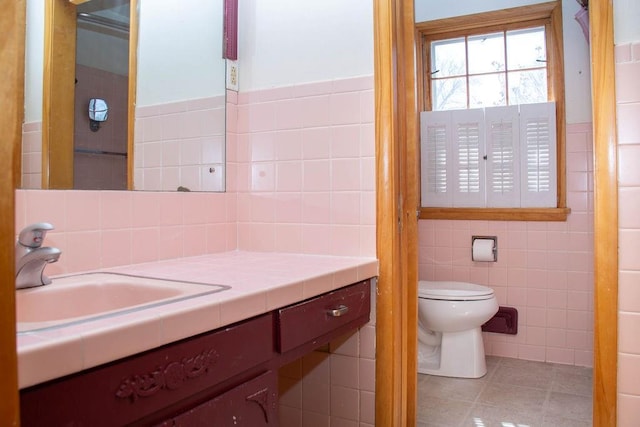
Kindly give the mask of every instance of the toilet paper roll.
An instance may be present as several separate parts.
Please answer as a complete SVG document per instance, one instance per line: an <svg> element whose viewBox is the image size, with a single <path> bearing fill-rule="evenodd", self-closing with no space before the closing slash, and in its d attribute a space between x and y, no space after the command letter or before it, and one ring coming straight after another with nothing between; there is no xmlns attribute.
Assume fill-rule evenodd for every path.
<svg viewBox="0 0 640 427"><path fill-rule="evenodd" d="M494 251L494 245L495 243L493 239L484 239L478 238L473 241L472 248L472 260L478 262L492 262L496 261Z"/></svg>

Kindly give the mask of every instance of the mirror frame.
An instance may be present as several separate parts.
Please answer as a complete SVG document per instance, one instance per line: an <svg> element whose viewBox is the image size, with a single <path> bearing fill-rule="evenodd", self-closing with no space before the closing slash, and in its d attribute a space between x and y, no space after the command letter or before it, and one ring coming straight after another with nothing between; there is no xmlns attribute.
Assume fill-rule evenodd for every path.
<svg viewBox="0 0 640 427"><path fill-rule="evenodd" d="M66 0L46 1L45 10L45 30L43 72L42 146L42 189L74 189L73 178L74 108L76 47L76 5ZM129 65L128 91L127 172L127 190L133 190L135 105L136 99L136 82L137 68L138 24L138 0L130 0Z"/></svg>

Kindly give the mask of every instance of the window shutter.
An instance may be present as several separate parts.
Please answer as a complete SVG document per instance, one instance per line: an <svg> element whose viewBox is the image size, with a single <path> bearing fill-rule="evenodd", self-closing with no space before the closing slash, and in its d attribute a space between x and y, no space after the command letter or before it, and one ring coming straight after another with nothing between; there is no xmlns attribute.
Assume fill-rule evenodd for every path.
<svg viewBox="0 0 640 427"><path fill-rule="evenodd" d="M480 109L435 111L421 112L421 207L557 207L557 170L555 102Z"/></svg>
<svg viewBox="0 0 640 427"><path fill-rule="evenodd" d="M557 207L556 136L555 102L533 104L520 104L521 169L521 207Z"/></svg>
<svg viewBox="0 0 640 427"><path fill-rule="evenodd" d="M486 205L485 194L485 175L484 152L485 136L484 113L483 109L468 109L466 110L452 110L453 144L453 205L460 207L482 207Z"/></svg>
<svg viewBox="0 0 640 427"><path fill-rule="evenodd" d="M451 139L452 135L451 122L451 113L447 111L425 111L420 113L421 129L421 205L427 207L449 207L453 206Z"/></svg>
<svg viewBox="0 0 640 427"><path fill-rule="evenodd" d="M487 149L486 171L487 177L487 206L494 207L520 207L520 195L519 128L518 106L502 106L485 108L485 114Z"/></svg>

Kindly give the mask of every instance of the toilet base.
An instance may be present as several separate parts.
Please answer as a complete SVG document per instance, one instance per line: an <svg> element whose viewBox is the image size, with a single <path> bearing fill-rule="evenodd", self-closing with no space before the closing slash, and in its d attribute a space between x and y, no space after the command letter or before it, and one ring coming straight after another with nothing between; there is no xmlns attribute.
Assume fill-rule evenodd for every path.
<svg viewBox="0 0 640 427"><path fill-rule="evenodd" d="M481 327L466 331L442 333L440 346L430 346L418 340L418 372L422 374L463 378L479 378L485 375L487 371Z"/></svg>

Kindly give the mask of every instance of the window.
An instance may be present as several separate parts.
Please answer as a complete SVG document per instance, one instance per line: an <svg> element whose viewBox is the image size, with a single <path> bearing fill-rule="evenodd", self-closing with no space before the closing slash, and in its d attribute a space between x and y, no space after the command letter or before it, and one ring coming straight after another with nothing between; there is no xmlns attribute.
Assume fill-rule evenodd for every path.
<svg viewBox="0 0 640 427"><path fill-rule="evenodd" d="M564 102L560 2L553 2L416 24L419 47L419 83L422 135L429 143L421 143L421 157L429 160L421 162L423 200L420 218L546 220L565 220L569 211L566 206L564 167Z"/></svg>
<svg viewBox="0 0 640 427"><path fill-rule="evenodd" d="M440 40L430 41L430 69L428 73L432 110L441 110L534 103L547 101L546 37L544 25L536 27L466 36Z"/></svg>

